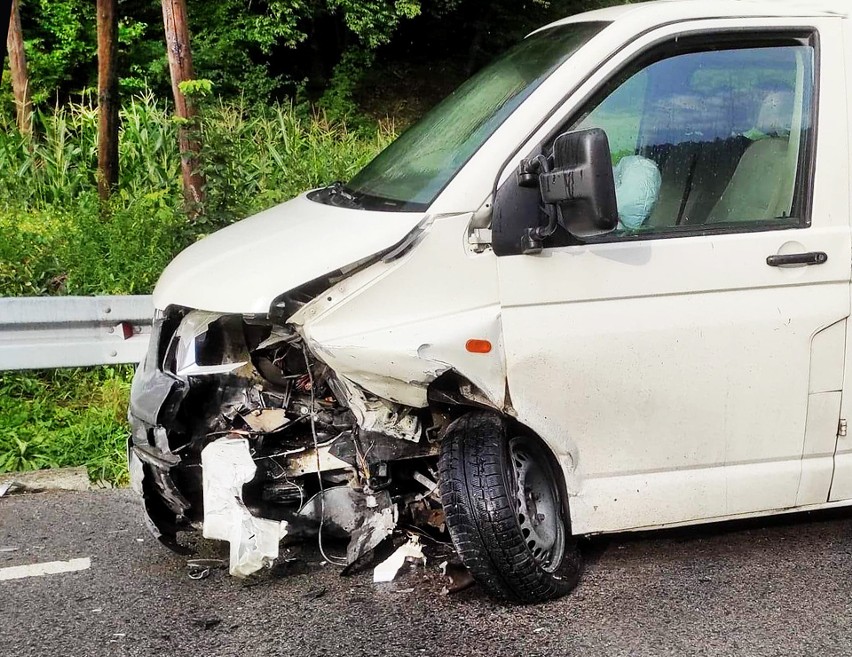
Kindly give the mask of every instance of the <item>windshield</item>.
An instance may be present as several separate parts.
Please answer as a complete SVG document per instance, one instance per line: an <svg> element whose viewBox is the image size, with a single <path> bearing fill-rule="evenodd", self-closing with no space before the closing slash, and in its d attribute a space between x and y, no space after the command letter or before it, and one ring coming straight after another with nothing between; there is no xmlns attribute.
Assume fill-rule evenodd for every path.
<svg viewBox="0 0 852 657"><path fill-rule="evenodd" d="M605 27L606 23L576 23L551 28L528 37L466 82L390 145L353 178L345 189L360 206L371 209L402 210L425 210L453 177L508 117L542 82L583 45Z"/></svg>

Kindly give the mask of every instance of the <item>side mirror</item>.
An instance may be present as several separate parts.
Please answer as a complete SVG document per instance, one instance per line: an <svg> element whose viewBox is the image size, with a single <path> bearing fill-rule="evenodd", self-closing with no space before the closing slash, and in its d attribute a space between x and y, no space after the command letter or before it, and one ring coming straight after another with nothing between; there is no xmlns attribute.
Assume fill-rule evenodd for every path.
<svg viewBox="0 0 852 657"><path fill-rule="evenodd" d="M611 155L607 135L602 129L595 128L563 134L555 140L553 150L553 169L539 177L540 190L544 203L556 205L559 224L574 236L582 238L608 233L616 229L618 222L618 213Z"/></svg>
<svg viewBox="0 0 852 657"><path fill-rule="evenodd" d="M618 225L618 213L611 154L606 133L602 129L594 128L561 134L555 141L551 158L539 157L535 164L539 167L538 184L541 196L549 215L548 225L529 229L523 240L524 253L535 253L541 251L543 240L555 232L557 223L572 235L580 239L608 233L616 229ZM519 184L523 181L519 170Z"/></svg>

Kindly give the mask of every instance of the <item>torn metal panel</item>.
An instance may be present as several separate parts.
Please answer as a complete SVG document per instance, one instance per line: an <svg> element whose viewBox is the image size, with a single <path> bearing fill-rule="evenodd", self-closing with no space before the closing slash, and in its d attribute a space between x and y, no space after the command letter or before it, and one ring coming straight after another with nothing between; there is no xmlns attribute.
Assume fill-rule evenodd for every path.
<svg viewBox="0 0 852 657"><path fill-rule="evenodd" d="M254 478L257 468L251 456L247 439L226 438L210 443L201 453L203 481L204 518L203 537L228 541L230 545L230 574L239 577L245 577L272 563L279 556L279 540L286 535L287 523L254 517L248 510L243 501L243 486Z"/></svg>
<svg viewBox="0 0 852 657"><path fill-rule="evenodd" d="M379 433L403 440L414 442L419 442L422 434L422 428L419 418L413 414L412 409L403 407L381 399L368 399L364 391L356 384L343 377L339 377L335 380L336 386L344 397L347 405L355 416L358 425L362 431Z"/></svg>
<svg viewBox="0 0 852 657"><path fill-rule="evenodd" d="M400 407L421 408L427 406L427 387L430 382L451 368L448 364L431 361L420 356L417 346L403 350L395 349L388 345L361 345L342 343L329 344L310 340L311 350L341 377L345 377L369 393L370 397L382 399ZM393 363L393 370L389 372L388 363Z"/></svg>
<svg viewBox="0 0 852 657"><path fill-rule="evenodd" d="M330 452L331 445L320 445L318 451L311 449L298 450L298 452L287 455L286 462L282 467L282 475L289 477L297 477L317 472L317 452L319 456L319 471L324 472L348 469L352 467L349 463L338 458Z"/></svg>
<svg viewBox="0 0 852 657"><path fill-rule="evenodd" d="M263 408L259 409L255 409L240 416L252 430L263 433L271 433L279 430L286 426L290 421L287 417L287 413L285 409L279 408Z"/></svg>
<svg viewBox="0 0 852 657"><path fill-rule="evenodd" d="M353 533L347 549L347 563L352 564L373 550L383 541L393 533L398 521L397 507L393 506L375 509L372 513L365 515L362 523Z"/></svg>
<svg viewBox="0 0 852 657"><path fill-rule="evenodd" d="M297 326L313 353L341 376L355 383L376 397L414 408L428 407L427 388L434 379L451 369L457 371L484 392L494 406L502 409L505 392L505 359L502 351L501 306L495 259L491 257L469 256L465 245L471 214L436 218L417 247L392 262L377 263L328 288L291 315L287 321ZM468 339L488 340L495 346L489 355L469 353L465 346ZM437 270L434 263L449 263L447 253L466 254Z"/></svg>
<svg viewBox="0 0 852 657"><path fill-rule="evenodd" d="M318 524L322 518L324 532L328 530L331 535L338 537L350 536L350 541L347 550L347 563L351 564L367 554L393 533L398 521L398 511L387 490L369 494L346 486L336 486L318 494L306 503L298 515L311 519Z"/></svg>
<svg viewBox="0 0 852 657"><path fill-rule="evenodd" d="M299 335L292 329L288 327L282 327L276 326L271 332L269 337L260 343L254 350L260 351L285 344L289 344L299 339Z"/></svg>

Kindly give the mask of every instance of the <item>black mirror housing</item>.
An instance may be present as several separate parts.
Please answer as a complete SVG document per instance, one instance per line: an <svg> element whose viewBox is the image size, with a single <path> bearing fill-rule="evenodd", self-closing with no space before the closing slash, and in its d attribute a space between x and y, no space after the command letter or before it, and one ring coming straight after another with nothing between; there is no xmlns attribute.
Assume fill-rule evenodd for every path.
<svg viewBox="0 0 852 657"><path fill-rule="evenodd" d="M553 148L553 169L539 176L539 186L543 202L555 206L558 223L572 235L581 239L609 233L618 227L618 213L611 154L607 136L602 129L594 128L561 134L555 141Z"/></svg>

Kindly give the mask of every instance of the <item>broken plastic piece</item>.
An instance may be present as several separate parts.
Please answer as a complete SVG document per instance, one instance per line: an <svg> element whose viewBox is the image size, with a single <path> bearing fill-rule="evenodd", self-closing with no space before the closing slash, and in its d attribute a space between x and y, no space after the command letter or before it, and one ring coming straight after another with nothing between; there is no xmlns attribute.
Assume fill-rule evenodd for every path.
<svg viewBox="0 0 852 657"><path fill-rule="evenodd" d="M418 560L425 566L425 559L420 542L419 537L413 535L409 541L396 550L393 554L375 568L373 579L374 582L388 582L393 581L406 559Z"/></svg>
<svg viewBox="0 0 852 657"><path fill-rule="evenodd" d="M246 361L226 363L215 365L199 365L196 350L196 343L198 338L206 333L210 325L219 320L223 314L201 311L192 311L184 317L175 335L177 341L175 373L182 378L205 375L226 374L234 371L245 365Z"/></svg>
<svg viewBox="0 0 852 657"><path fill-rule="evenodd" d="M340 391L346 399L346 404L355 416L357 423L361 430L368 433L373 432L385 434L394 438L415 442L419 442L422 430L419 418L403 407L381 399L367 399L363 390L355 384L344 377L338 377L337 384L341 387Z"/></svg>
<svg viewBox="0 0 852 657"><path fill-rule="evenodd" d="M299 515L313 520L319 524L324 511L324 528L334 536L341 538L349 536L362 524L364 518L365 496L347 486L338 486L326 489L308 500L299 512Z"/></svg>
<svg viewBox="0 0 852 657"><path fill-rule="evenodd" d="M224 438L209 444L201 453L203 481L203 494L204 512L203 537L230 541L230 574L239 577L245 577L268 565L279 556L279 540L286 535L287 523L254 517L245 506L242 496L242 486L254 478L256 466L252 460L247 439Z"/></svg>

